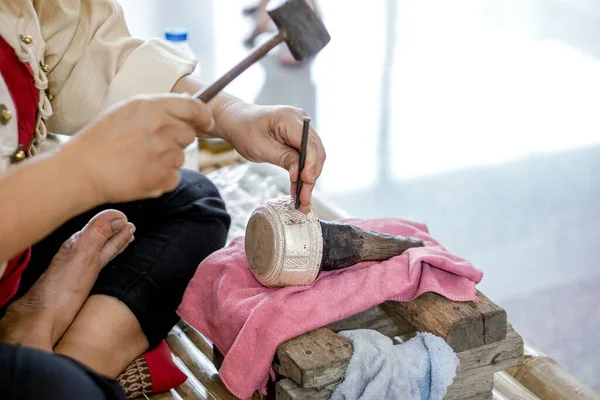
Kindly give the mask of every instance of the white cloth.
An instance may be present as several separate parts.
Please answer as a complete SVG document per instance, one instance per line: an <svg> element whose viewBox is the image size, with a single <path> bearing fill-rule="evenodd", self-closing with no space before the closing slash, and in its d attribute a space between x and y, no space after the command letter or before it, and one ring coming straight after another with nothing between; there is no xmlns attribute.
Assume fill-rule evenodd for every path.
<svg viewBox="0 0 600 400"><path fill-rule="evenodd" d="M339 332L339 335L350 341L354 348L354 353L345 373L344 381L337 386L330 400L369 400L373 399L384 400L442 400L454 378L459 361L451 348L441 338L429 333L419 333L416 337L401 345L394 345L391 339L374 330L361 329Z"/></svg>

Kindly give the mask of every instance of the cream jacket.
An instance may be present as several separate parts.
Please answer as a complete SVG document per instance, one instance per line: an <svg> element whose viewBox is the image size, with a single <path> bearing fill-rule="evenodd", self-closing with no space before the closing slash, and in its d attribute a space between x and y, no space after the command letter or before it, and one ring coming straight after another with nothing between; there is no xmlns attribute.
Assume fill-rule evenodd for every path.
<svg viewBox="0 0 600 400"><path fill-rule="evenodd" d="M47 131L72 135L97 116L102 109L116 102L137 94L169 92L178 79L194 70L196 63L195 59L159 39L144 41L131 37L125 22L122 10L115 0L0 0L0 34L13 48L21 61L28 63L34 73L35 85L40 91L35 139L37 144L44 140ZM0 72L0 109L8 110L12 117L3 119L0 114L0 174L5 173L11 165L11 160L18 146L17 117L12 100ZM0 278L7 264L0 260Z"/></svg>

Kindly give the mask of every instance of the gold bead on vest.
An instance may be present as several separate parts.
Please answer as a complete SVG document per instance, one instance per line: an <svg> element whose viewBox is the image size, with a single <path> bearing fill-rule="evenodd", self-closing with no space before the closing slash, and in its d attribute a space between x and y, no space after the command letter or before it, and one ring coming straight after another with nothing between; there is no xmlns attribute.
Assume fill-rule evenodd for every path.
<svg viewBox="0 0 600 400"><path fill-rule="evenodd" d="M32 36L26 35L28 36L22 36L22 41L26 44L31 44L33 40Z"/></svg>
<svg viewBox="0 0 600 400"><path fill-rule="evenodd" d="M11 120L12 116L12 114L4 104L0 105L0 122L4 125L5 125Z"/></svg>
<svg viewBox="0 0 600 400"><path fill-rule="evenodd" d="M19 145L12 157L12 163L18 163L26 159L26 154L24 150L22 145Z"/></svg>
<svg viewBox="0 0 600 400"><path fill-rule="evenodd" d="M41 63L41 67L44 73L48 73L50 70L50 66L48 64L44 64L42 65Z"/></svg>

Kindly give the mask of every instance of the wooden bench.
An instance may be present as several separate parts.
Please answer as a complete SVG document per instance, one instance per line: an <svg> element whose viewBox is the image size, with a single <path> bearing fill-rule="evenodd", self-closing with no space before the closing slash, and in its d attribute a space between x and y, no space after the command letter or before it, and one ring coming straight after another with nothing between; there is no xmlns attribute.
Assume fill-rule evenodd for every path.
<svg viewBox="0 0 600 400"><path fill-rule="evenodd" d="M507 322L506 312L479 292L480 303L460 303L452 302L436 294L428 293L410 302L387 302L357 315L293 339L279 346L274 368L281 378L276 385L276 398L284 400L293 399L327 399L336 384L343 378L346 367L352 355L350 343L334 333L342 330L355 329L374 329L400 343L410 338L418 331L427 331L443 338L456 352L460 362L455 380L448 390L446 399L487 399L492 397L494 373L515 366L523 356L524 346L522 339Z"/></svg>
<svg viewBox="0 0 600 400"><path fill-rule="evenodd" d="M532 400L546 399L555 400L566 398L600 400L598 395L563 369L550 358L531 349L508 323L506 312L481 293L477 292L481 302L453 302L435 294L425 294L410 302L385 302L366 311L287 341L279 346L273 364L278 380L270 386L267 398L285 400L304 400L327 399L344 376L345 370L352 355L352 346L335 332L353 329L374 329L391 338L398 344L410 339L418 331L427 331L442 337L456 352L460 362L455 379L445 398L468 400L484 399L505 400L509 399ZM155 400L235 399L219 378L218 369L223 359L207 339L182 320L172 331L167 340L177 364L189 377L186 383L170 392L149 396ZM233 152L218 155L224 159L206 157L203 172L237 162L239 157ZM315 196L314 204L321 219L334 219L348 217ZM252 399L261 400L261 395L255 394Z"/></svg>
<svg viewBox="0 0 600 400"><path fill-rule="evenodd" d="M523 341L506 320L506 313L479 292L480 303L455 303L435 294L424 294L412 302L388 302L374 307L364 312L297 337L279 345L273 366L278 378L274 386L270 388L270 398L281 400L301 400L328 399L337 384L343 379L346 367L352 356L352 345L335 332L353 329L373 329L392 338L399 344L411 338L418 331L427 331L442 337L456 352L460 362L455 380L449 389L446 399L488 399L492 397L495 373L517 365L523 357L524 346ZM208 398L225 399L234 399L217 376L222 357L203 336L185 322L181 322L171 333L167 341L178 363L190 377L184 388L177 388L182 399ZM213 397L200 397L198 388L203 388Z"/></svg>

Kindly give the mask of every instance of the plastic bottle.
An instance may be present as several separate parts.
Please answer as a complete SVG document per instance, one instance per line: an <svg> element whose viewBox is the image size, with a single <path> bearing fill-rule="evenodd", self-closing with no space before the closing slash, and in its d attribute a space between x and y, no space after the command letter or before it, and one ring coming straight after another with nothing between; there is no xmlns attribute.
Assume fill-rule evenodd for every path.
<svg viewBox="0 0 600 400"><path fill-rule="evenodd" d="M185 28L175 27L165 29L164 35L164 39L172 45L178 48L197 59L196 55L192 49L188 41L188 32ZM198 63L193 75L200 75L201 71L200 64Z"/></svg>
<svg viewBox="0 0 600 400"><path fill-rule="evenodd" d="M197 59L197 58L188 41L188 33L186 29L182 28L166 28L164 34L164 39L169 43ZM199 159L198 149L199 151L198 139L194 139L196 140L186 148L184 152L185 154L185 160L182 168L198 171ZM192 75L199 76L201 71L199 63Z"/></svg>

